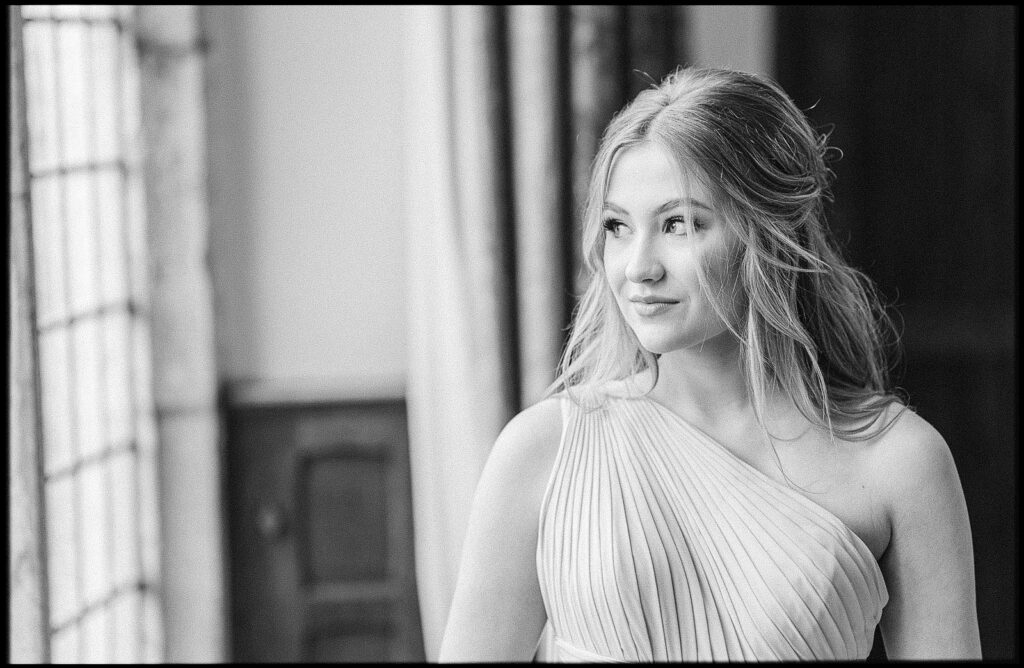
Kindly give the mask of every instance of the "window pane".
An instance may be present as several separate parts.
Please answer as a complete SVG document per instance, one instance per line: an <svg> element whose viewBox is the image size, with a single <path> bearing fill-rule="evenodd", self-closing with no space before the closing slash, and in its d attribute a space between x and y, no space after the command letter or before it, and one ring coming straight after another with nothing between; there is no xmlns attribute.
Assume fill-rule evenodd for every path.
<svg viewBox="0 0 1024 668"><path fill-rule="evenodd" d="M44 473L49 474L73 465L73 443L74 433L72 429L70 398L71 394L68 351L69 337L67 330L63 328L43 332L39 337L40 379L43 426L44 460Z"/></svg>
<svg viewBox="0 0 1024 668"><path fill-rule="evenodd" d="M75 624L63 629L52 636L51 643L51 662L55 664L75 664L80 663L79 654L79 626Z"/></svg>
<svg viewBox="0 0 1024 668"><path fill-rule="evenodd" d="M159 534L157 496L158 489L156 455L155 451L140 450L138 457L138 467L140 498L137 509L139 514L140 531L141 561L143 581L150 584L154 584L160 581L159 545Z"/></svg>
<svg viewBox="0 0 1024 668"><path fill-rule="evenodd" d="M29 128L29 168L32 173L55 168L59 162L59 143L60 131L57 120L55 48L55 27L48 22L32 22L24 25L23 34L26 86L27 119Z"/></svg>
<svg viewBox="0 0 1024 668"><path fill-rule="evenodd" d="M130 25L134 23L135 5L113 5L116 9L119 17L122 22Z"/></svg>
<svg viewBox="0 0 1024 668"><path fill-rule="evenodd" d="M82 11L84 16L94 19L113 19L118 17L118 9L116 5L81 5Z"/></svg>
<svg viewBox="0 0 1024 668"><path fill-rule="evenodd" d="M91 462L80 470L83 528L81 537L82 579L82 591L85 605L94 605L106 597L110 591L109 557L110 551L110 543L108 498L110 493L106 472L107 462Z"/></svg>
<svg viewBox="0 0 1024 668"><path fill-rule="evenodd" d="M50 627L57 627L72 619L78 612L79 600L77 588L77 577L76 556L79 552L76 545L74 525L75 521L75 508L72 477L66 476L47 483L45 487L48 557L47 565L50 602Z"/></svg>
<svg viewBox="0 0 1024 668"><path fill-rule="evenodd" d="M109 624L109 615L105 607L101 607L92 611L84 617L81 623L82 642L82 662L91 664L108 662L111 631Z"/></svg>
<svg viewBox="0 0 1024 668"><path fill-rule="evenodd" d="M27 92L31 199L36 263L37 315L45 478L44 486L50 613L52 659L56 662L159 661L162 657L159 600L159 552L156 426L151 371L150 324L144 319L148 303L148 278L139 114L139 77L134 28L135 6L23 6ZM146 577L152 587L143 591L138 585Z"/></svg>
<svg viewBox="0 0 1024 668"><path fill-rule="evenodd" d="M136 318L132 320L133 330L132 351L135 357L133 361L133 369L135 373L132 383L137 418L141 418L146 414L152 411L154 406L152 368L151 329L148 322L140 318ZM138 431L145 431L141 426Z"/></svg>
<svg viewBox="0 0 1024 668"><path fill-rule="evenodd" d="M141 98L138 61L133 32L126 30L121 32L121 57L120 64L122 112L122 123L121 128L123 157L132 165L137 165L141 158L141 146L140 135L141 129L139 101ZM126 6L128 14L132 15L133 6ZM134 220L143 220L142 217Z"/></svg>
<svg viewBox="0 0 1024 668"><path fill-rule="evenodd" d="M119 134L118 130L120 94L118 83L119 65L118 51L120 45L118 31L114 23L104 24L93 25L91 32L92 62L94 108L95 154L98 161L110 161L119 157Z"/></svg>
<svg viewBox="0 0 1024 668"><path fill-rule="evenodd" d="M57 41L58 73L58 111L60 123L64 165L81 165L91 158L89 148L91 133L87 123L88 112L86 60L89 56L85 50L87 25L78 23L61 23L56 26L58 37Z"/></svg>
<svg viewBox="0 0 1024 668"><path fill-rule="evenodd" d="M55 17L74 19L81 18L83 15L83 5L55 5L53 11Z"/></svg>
<svg viewBox="0 0 1024 668"><path fill-rule="evenodd" d="M149 663L162 662L163 633L160 621L160 614L157 598L151 589L143 599L143 614L142 618L143 626L142 661Z"/></svg>
<svg viewBox="0 0 1024 668"><path fill-rule="evenodd" d="M126 311L117 311L104 318L102 326L105 349L105 381L107 444L112 447L120 447L133 441L133 419L132 400L130 393L130 374L128 354L131 346L129 317Z"/></svg>
<svg viewBox="0 0 1024 668"><path fill-rule="evenodd" d="M37 305L37 323L42 327L68 317L65 270L66 257L64 231L61 209L63 197L57 177L31 179L31 200Z"/></svg>
<svg viewBox="0 0 1024 668"><path fill-rule="evenodd" d="M74 172L66 176L66 215L69 246L70 293L72 312L76 314L95 309L100 305L99 287L97 231L95 221L97 207L94 176L89 172Z"/></svg>
<svg viewBox="0 0 1024 668"><path fill-rule="evenodd" d="M103 423L103 387L101 373L102 341L97 318L89 318L75 323L72 327L74 361L73 365L75 389L74 400L76 419L75 424L79 458L88 457L99 453L105 446Z"/></svg>
<svg viewBox="0 0 1024 668"><path fill-rule="evenodd" d="M137 304L143 306L148 305L148 266L147 239L142 221L145 221L145 200L141 173L132 171L125 182L126 191L126 213L127 217L129 250L128 257L130 268L129 278L131 287L131 298Z"/></svg>
<svg viewBox="0 0 1024 668"><path fill-rule="evenodd" d="M103 304L124 304L129 300L128 279L126 261L126 244L127 238L122 214L124 203L124 196L121 171L115 167L97 172L99 214L98 218L101 291Z"/></svg>
<svg viewBox="0 0 1024 668"><path fill-rule="evenodd" d="M130 452L120 452L110 460L110 484L113 521L112 523L113 557L111 581L115 588L128 586L139 581L139 541L136 515L138 511L137 497L135 491L135 478L137 470L134 454Z"/></svg>
<svg viewBox="0 0 1024 668"><path fill-rule="evenodd" d="M21 14L23 18L43 18L51 16L53 8L52 5L21 5Z"/></svg>
<svg viewBox="0 0 1024 668"><path fill-rule="evenodd" d="M138 449L142 452L155 456L157 444L158 436L156 429L155 409L151 408L145 411L137 411L135 415L135 422L136 432L135 436Z"/></svg>
<svg viewBox="0 0 1024 668"><path fill-rule="evenodd" d="M139 617L140 607L139 595L137 590L133 589L120 595L110 604L110 616L112 628L112 634L109 661L117 664L138 663L137 653L140 621Z"/></svg>

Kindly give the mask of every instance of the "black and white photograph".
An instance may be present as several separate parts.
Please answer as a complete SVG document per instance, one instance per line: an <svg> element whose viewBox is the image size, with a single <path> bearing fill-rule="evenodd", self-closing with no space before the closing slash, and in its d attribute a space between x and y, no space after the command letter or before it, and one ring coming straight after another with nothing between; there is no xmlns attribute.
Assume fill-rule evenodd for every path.
<svg viewBox="0 0 1024 668"><path fill-rule="evenodd" d="M1012 5L13 5L9 6L8 658L9 664L1002 661L1018 660L1017 7Z"/></svg>

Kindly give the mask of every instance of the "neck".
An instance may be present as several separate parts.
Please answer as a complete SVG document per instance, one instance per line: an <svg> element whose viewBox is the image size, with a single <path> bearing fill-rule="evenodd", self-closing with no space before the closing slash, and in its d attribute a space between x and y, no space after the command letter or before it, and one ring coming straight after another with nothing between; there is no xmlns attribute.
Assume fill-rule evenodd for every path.
<svg viewBox="0 0 1024 668"><path fill-rule="evenodd" d="M662 354L658 362L659 374L657 385L651 392L651 397L672 408L701 421L714 422L749 410L751 400L746 387L739 342L727 333L698 346Z"/></svg>

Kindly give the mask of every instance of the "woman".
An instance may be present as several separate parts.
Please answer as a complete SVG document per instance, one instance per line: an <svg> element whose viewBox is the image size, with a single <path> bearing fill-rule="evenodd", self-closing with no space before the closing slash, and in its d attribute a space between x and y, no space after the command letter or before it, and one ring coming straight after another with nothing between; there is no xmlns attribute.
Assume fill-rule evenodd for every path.
<svg viewBox="0 0 1024 668"><path fill-rule="evenodd" d="M443 660L530 660L583 661L865 659L879 624L889 659L980 658L969 520L954 462L941 435L894 396L887 376L888 322L866 277L845 264L827 239L823 211L831 174L825 163L826 142L776 84L760 76L725 70L683 69L641 94L611 121L595 160L584 224L585 259L593 278L580 304L555 389L562 391L521 412L500 433L478 485L464 545L460 572L439 659Z"/></svg>

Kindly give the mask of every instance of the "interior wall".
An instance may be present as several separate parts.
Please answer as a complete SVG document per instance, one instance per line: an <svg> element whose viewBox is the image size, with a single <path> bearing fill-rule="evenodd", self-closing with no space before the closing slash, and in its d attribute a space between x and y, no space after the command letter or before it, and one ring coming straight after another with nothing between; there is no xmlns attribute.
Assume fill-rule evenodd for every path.
<svg viewBox="0 0 1024 668"><path fill-rule="evenodd" d="M405 367L405 236L430 231L403 228L398 108L398 26L399 6L223 6L204 8L212 59L209 84L212 234L210 262L217 292L220 377L228 382L254 379L286 388L286 392L403 394Z"/></svg>

